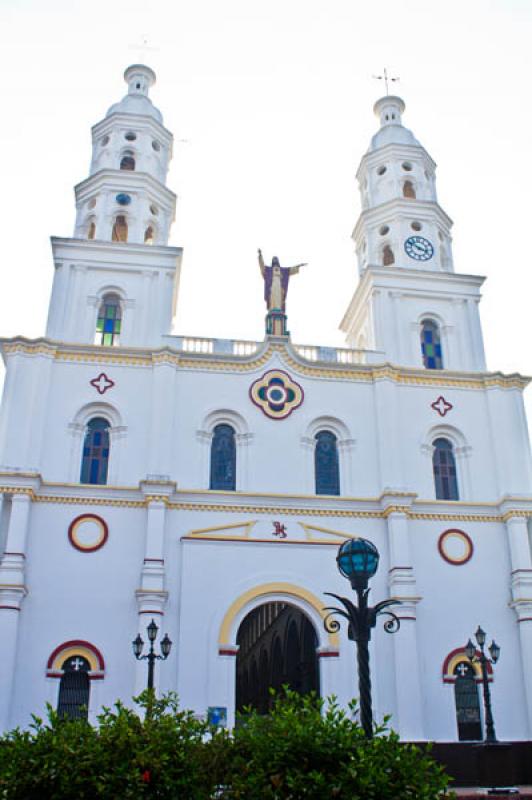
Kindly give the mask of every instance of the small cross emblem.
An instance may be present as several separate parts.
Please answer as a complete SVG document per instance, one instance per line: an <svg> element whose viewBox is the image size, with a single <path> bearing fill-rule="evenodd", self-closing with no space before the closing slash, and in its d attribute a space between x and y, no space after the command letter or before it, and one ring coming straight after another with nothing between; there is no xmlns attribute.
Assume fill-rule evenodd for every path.
<svg viewBox="0 0 532 800"><path fill-rule="evenodd" d="M71 666L74 671L78 671L84 666L84 662L78 657L75 658L70 661L71 665Z"/></svg>
<svg viewBox="0 0 532 800"><path fill-rule="evenodd" d="M465 663L462 662L457 666L456 671L458 673L463 677L467 674L468 670L468 668Z"/></svg>
<svg viewBox="0 0 532 800"><path fill-rule="evenodd" d="M431 404L431 407L443 418L453 407L451 403L445 400L444 396L439 396L436 401Z"/></svg>
<svg viewBox="0 0 532 800"><path fill-rule="evenodd" d="M277 536L280 538L287 538L286 526L278 521L273 521L274 529L271 535Z"/></svg>
<svg viewBox="0 0 532 800"><path fill-rule="evenodd" d="M90 383L101 395L105 393L108 389L112 388L116 384L110 379L109 379L105 373L100 373L97 377L91 380Z"/></svg>

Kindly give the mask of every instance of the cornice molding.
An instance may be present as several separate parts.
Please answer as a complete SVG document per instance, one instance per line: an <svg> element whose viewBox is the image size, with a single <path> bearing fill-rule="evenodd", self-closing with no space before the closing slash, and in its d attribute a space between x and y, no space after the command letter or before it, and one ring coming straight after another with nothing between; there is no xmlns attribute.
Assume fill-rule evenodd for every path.
<svg viewBox="0 0 532 800"><path fill-rule="evenodd" d="M408 492L387 491L379 497L328 497L312 495L276 494L177 489L171 481L163 485L156 482L149 488L143 480L141 488L109 486L95 488L89 485L44 482L34 475L26 477L20 473L2 471L0 475L0 493L26 496L33 502L66 505L144 508L155 502L163 504L168 510L224 513L277 515L284 516L385 519L396 513L412 520L427 520L447 522L490 522L503 523L516 517L524 519L532 516L532 497L503 498L498 502L472 502L423 500Z"/></svg>
<svg viewBox="0 0 532 800"><path fill-rule="evenodd" d="M315 378L374 383L381 380L390 380L402 385L410 385L482 390L494 387L523 390L532 379L517 373L507 375L501 372L462 372L446 370L436 371L395 366L387 362L380 365L354 364L338 364L305 360L293 347L290 342L282 343L266 342L255 354L243 356L228 354L208 354L174 350L168 347L157 349L117 347L104 348L100 346L59 342L44 338L30 340L20 336L12 338L0 338L0 349L5 357L16 354L31 356L47 355L64 362L109 364L152 368L155 364L166 363L185 370L240 372L251 372L261 368L277 354L286 368L294 370L297 374Z"/></svg>

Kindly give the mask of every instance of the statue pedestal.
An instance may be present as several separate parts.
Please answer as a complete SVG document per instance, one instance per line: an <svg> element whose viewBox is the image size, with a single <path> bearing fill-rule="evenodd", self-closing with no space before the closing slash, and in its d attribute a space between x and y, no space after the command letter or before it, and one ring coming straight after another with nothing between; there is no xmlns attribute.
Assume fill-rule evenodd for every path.
<svg viewBox="0 0 532 800"><path fill-rule="evenodd" d="M287 316L280 311L272 310L266 315L265 322L267 335L280 336L288 336L289 332L287 329Z"/></svg>

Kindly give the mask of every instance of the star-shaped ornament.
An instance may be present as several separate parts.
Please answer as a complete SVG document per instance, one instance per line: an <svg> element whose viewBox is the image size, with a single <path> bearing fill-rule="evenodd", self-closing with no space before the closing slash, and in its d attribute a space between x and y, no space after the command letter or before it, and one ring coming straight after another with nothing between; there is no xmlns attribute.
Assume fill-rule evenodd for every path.
<svg viewBox="0 0 532 800"><path fill-rule="evenodd" d="M431 406L441 417L445 417L445 415L454 407L450 402L446 401L444 397L440 395L437 400L432 403Z"/></svg>
<svg viewBox="0 0 532 800"><path fill-rule="evenodd" d="M108 389L112 388L115 384L106 374L102 372L95 378L90 381L90 385L91 385L97 390L100 395L103 395Z"/></svg>

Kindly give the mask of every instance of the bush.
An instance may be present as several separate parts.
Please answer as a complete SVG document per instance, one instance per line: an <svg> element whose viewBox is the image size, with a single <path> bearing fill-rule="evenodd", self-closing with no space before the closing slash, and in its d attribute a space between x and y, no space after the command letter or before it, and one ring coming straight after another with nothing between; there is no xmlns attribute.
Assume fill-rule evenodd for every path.
<svg viewBox="0 0 532 800"><path fill-rule="evenodd" d="M174 694L157 701L147 692L136 700L147 713L144 718L118 702L113 710L107 709L98 717L99 727L91 727L87 722L62 720L49 708L47 723L35 717L29 731L16 730L0 738L0 797L4 800L70 800L74 798L119 800L148 797L163 800L263 800L327 800L435 800L444 792L448 781L441 768L415 746L399 744L397 735L376 727L376 738L367 741L360 726L333 702L289 692L274 698L271 713L264 717L250 710L232 733L211 728L188 711L180 711Z"/></svg>
<svg viewBox="0 0 532 800"><path fill-rule="evenodd" d="M143 720L134 711L117 702L114 710L105 709L98 719L98 727L94 728L82 720L63 720L49 707L47 724L35 716L29 731L15 730L0 739L0 797L6 800L69 800L73 798L116 800L147 797L162 798L182 797L188 800L201 800L210 796L210 789L204 790L203 762L201 756L208 726L194 718L192 712L179 710L176 696L172 694L154 702L146 691L137 700L142 709L150 711Z"/></svg>
<svg viewBox="0 0 532 800"><path fill-rule="evenodd" d="M230 765L225 782L232 788L226 797L277 800L327 800L437 800L445 790L449 780L440 767L417 747L400 743L397 735L380 726L375 728L375 738L367 740L358 722L354 721L331 699L327 703L313 696L302 696L288 690L284 697L276 697L268 717L251 712L235 730L230 750ZM351 707L352 716L356 710L354 702Z"/></svg>

